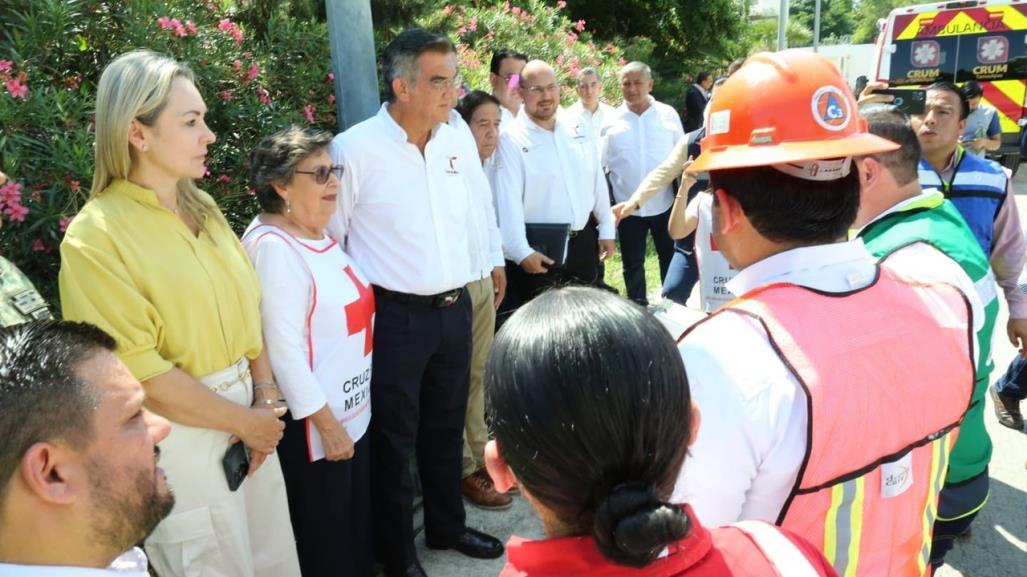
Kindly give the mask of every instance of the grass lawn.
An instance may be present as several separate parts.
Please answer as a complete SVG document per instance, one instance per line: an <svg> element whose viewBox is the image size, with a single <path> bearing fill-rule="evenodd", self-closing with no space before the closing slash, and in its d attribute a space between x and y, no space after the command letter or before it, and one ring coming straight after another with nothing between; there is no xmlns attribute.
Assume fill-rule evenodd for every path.
<svg viewBox="0 0 1027 577"><path fill-rule="evenodd" d="M654 295L658 299L662 283L660 278L659 263L651 237L647 237L647 245L645 266L646 280L646 289L650 302L654 302ZM616 288L622 296L626 296L622 262L619 250L621 246L617 244L618 251L613 257L606 261L605 282Z"/></svg>

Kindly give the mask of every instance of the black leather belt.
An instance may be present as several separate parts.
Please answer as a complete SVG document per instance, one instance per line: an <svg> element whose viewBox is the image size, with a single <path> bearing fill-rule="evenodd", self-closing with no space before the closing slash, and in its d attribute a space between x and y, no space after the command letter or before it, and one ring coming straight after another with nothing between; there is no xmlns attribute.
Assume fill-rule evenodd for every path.
<svg viewBox="0 0 1027 577"><path fill-rule="evenodd" d="M376 297L380 297L395 302L405 304L417 304L428 305L437 308L446 308L456 303L464 291L463 287L440 293L433 295L418 295L393 291L380 286L374 285L373 290Z"/></svg>
<svg viewBox="0 0 1027 577"><path fill-rule="evenodd" d="M569 233L569 238L574 238L579 235L582 231L583 229L581 230L571 230Z"/></svg>

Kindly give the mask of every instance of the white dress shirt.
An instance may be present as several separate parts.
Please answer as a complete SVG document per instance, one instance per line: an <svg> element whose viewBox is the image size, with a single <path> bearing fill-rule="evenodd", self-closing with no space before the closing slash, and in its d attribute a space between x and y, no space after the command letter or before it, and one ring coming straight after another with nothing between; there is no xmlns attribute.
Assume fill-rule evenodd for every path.
<svg viewBox="0 0 1027 577"><path fill-rule="evenodd" d="M0 576L7 577L149 577L148 566L148 561L144 552L139 547L133 547L114 560L109 567L102 569L71 566L27 565L0 563Z"/></svg>
<svg viewBox="0 0 1027 577"><path fill-rule="evenodd" d="M581 100L579 100L563 111L569 123L581 120L585 121L585 126L590 130L590 137L594 139L598 148L599 139L602 127L615 115L615 109L609 105L600 101L595 112L590 111L585 108Z"/></svg>
<svg viewBox="0 0 1027 577"><path fill-rule="evenodd" d="M614 199L617 203L627 201L649 173L658 166L670 155L678 141L685 137L678 113L671 107L655 100L649 95L650 106L640 115L632 112L624 102L606 120L601 133L600 151L602 165L608 171ZM654 216L667 211L673 203L674 192L669 184L639 208L638 215L643 217Z"/></svg>
<svg viewBox="0 0 1027 577"><path fill-rule="evenodd" d="M506 129L515 118L516 118L514 114L509 111L506 107L501 105L500 108L501 113L500 126L500 130L501 132Z"/></svg>
<svg viewBox="0 0 1027 577"><path fill-rule="evenodd" d="M423 155L389 113L385 102L376 116L364 121L335 137L331 149L333 162L345 166L337 211L327 229L335 239L346 239L346 252L373 284L395 291L423 295L431 295L461 287L474 279L472 259L478 250L472 238L476 233L474 212L483 205L482 193L488 186L476 149L461 131L443 122L433 128Z"/></svg>
<svg viewBox="0 0 1027 577"><path fill-rule="evenodd" d="M541 127L522 112L500 136L493 173L493 185L505 257L518 263L534 252L526 240L524 223L569 223L575 232L587 226L589 215L594 213L598 221L598 239L614 239L615 229L605 178L597 164L593 144L585 133L573 134L558 117L553 131Z"/></svg>
<svg viewBox="0 0 1027 577"><path fill-rule="evenodd" d="M684 464L672 498L674 503L689 502L705 526L719 526L750 518L775 522L795 483L807 446L806 394L774 350L760 324L749 316L724 313L697 327L679 347L686 368L693 400L702 415L697 438ZM859 238L845 243L798 248L773 255L742 270L727 285L736 296L775 282L787 282L825 292L847 292L868 286L876 276L875 262ZM973 289L969 279L951 259L927 244L919 243L898 251L886 261L896 270L918 280L933 280L946 273L972 301ZM842 335L842 329L825 327L831 334Z"/></svg>
<svg viewBox="0 0 1027 577"><path fill-rule="evenodd" d="M488 161L482 165L484 178L477 178L477 172L467 181L477 201L477 210L472 210L471 217L474 224L470 237L471 243L471 267L472 281L490 277L493 269L504 265L502 242L498 228L496 211L490 181ZM449 124L459 130L469 141L469 145L477 149L477 144L469 126L455 109L450 112Z"/></svg>

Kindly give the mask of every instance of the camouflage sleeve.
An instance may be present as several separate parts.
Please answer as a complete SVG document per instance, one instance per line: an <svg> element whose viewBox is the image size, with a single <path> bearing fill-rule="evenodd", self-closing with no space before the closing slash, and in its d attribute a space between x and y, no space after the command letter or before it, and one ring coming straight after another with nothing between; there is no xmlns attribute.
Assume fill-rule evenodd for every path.
<svg viewBox="0 0 1027 577"><path fill-rule="evenodd" d="M48 309L47 304L29 280L12 262L0 257L0 326L5 327L34 320L51 319L52 315Z"/></svg>

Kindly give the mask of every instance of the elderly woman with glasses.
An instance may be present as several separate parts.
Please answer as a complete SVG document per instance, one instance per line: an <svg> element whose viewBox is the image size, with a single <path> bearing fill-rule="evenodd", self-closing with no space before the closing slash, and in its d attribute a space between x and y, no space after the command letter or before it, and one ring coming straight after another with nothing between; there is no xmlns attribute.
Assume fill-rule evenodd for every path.
<svg viewBox="0 0 1027 577"><path fill-rule="evenodd" d="M369 283L325 229L336 209L342 167L333 165L328 152L331 134L292 126L263 139L250 153L251 181L262 210L246 230L242 240L260 280L262 324L272 369L290 410L279 451L303 576L310 577L325 575L371 576L372 572L369 497L369 442L365 435L370 419L370 386L374 297Z"/></svg>

